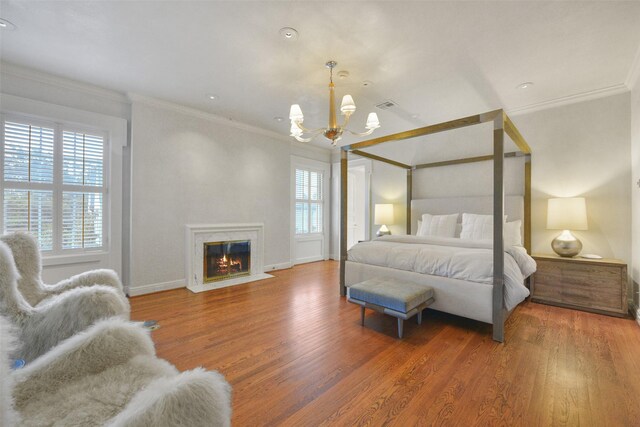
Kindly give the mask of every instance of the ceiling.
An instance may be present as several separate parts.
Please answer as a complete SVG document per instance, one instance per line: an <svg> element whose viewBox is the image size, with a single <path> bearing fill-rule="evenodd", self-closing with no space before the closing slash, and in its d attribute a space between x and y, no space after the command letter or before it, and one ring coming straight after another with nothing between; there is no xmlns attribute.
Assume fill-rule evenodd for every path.
<svg viewBox="0 0 640 427"><path fill-rule="evenodd" d="M501 107L510 110L624 85L640 47L640 2L591 1L407 2L231 1L227 2L165 1L1 1L0 17L11 21L18 28L0 33L2 60L125 93L131 92L167 100L287 135L289 105L300 103L307 127L326 126L328 114L328 71L323 64L331 58L339 63L335 71L348 70L350 77L336 80L336 95L352 94L358 107L349 127L362 132L368 111L377 111L382 125L374 135L387 134ZM296 41L286 41L279 34L280 27L294 26L300 34ZM392 110L378 110L375 105L390 99L398 104ZM529 81L536 83L529 89L517 89L518 84ZM205 97L211 93L219 97L214 102ZM344 137L342 143L354 142L358 139ZM364 79L374 84L363 88ZM285 118L283 122L273 120L278 116ZM317 143L328 146L320 137Z"/></svg>

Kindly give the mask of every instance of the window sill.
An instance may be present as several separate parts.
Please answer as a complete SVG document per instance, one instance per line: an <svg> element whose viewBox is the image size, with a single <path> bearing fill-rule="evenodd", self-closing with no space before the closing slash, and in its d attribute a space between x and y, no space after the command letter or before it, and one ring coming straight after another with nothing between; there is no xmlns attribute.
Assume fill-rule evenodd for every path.
<svg viewBox="0 0 640 427"><path fill-rule="evenodd" d="M107 261L109 253L107 252L101 251L97 252L65 255L51 255L42 257L42 265L45 266L67 265L74 264L93 263Z"/></svg>

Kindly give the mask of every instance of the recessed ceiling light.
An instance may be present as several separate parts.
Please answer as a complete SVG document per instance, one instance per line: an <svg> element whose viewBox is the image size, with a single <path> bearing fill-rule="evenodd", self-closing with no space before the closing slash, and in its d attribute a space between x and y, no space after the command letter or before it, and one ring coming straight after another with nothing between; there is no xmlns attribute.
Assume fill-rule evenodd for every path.
<svg viewBox="0 0 640 427"><path fill-rule="evenodd" d="M214 94L207 94L206 97L210 100L217 100L218 98L218 96Z"/></svg>
<svg viewBox="0 0 640 427"><path fill-rule="evenodd" d="M284 120L284 118L279 116L275 117L274 116L274 120L277 122L283 122Z"/></svg>
<svg viewBox="0 0 640 427"><path fill-rule="evenodd" d="M0 18L0 29L9 30L13 30L17 27L14 24L7 20Z"/></svg>
<svg viewBox="0 0 640 427"><path fill-rule="evenodd" d="M535 84L532 82L525 82L523 83L522 83L515 88L520 89L525 89L529 88Z"/></svg>
<svg viewBox="0 0 640 427"><path fill-rule="evenodd" d="M279 32L280 36L284 39L288 41L293 41L297 39L298 37L298 32L296 29L289 27L284 27L279 30Z"/></svg>
<svg viewBox="0 0 640 427"><path fill-rule="evenodd" d="M373 86L373 82L366 80L365 80L361 82L361 85L364 87L368 87Z"/></svg>
<svg viewBox="0 0 640 427"><path fill-rule="evenodd" d="M345 79L349 77L350 73L346 70L342 70L337 73L337 74L340 79Z"/></svg>

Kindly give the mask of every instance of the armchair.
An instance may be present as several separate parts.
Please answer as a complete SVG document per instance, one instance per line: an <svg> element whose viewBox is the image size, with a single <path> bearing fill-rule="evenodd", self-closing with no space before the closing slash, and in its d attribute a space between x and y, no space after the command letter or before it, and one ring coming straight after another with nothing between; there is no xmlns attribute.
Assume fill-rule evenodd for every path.
<svg viewBox="0 0 640 427"><path fill-rule="evenodd" d="M0 240L0 314L8 317L17 327L19 338L17 353L21 358L27 361L33 360L61 341L87 328L100 319L116 316L128 318L130 310L128 300L121 292L107 286L79 287L47 299L34 307L27 302L18 290L18 274L11 251L7 245Z"/></svg>
<svg viewBox="0 0 640 427"><path fill-rule="evenodd" d="M75 288L97 285L108 286L123 293L123 286L117 275L113 270L99 269L81 273L70 278L54 284L45 284L41 279L42 265L40 251L34 237L23 231L0 236L0 241L4 242L11 250L19 274L18 283L18 289L24 298L30 305L35 306L45 299L62 293Z"/></svg>

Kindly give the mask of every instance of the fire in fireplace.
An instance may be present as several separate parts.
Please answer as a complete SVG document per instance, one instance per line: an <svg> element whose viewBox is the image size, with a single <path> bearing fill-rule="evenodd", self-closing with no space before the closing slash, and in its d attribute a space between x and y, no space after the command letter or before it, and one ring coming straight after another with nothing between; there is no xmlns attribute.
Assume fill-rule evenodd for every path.
<svg viewBox="0 0 640 427"><path fill-rule="evenodd" d="M204 244L204 258L203 262L204 270L204 283L207 283L250 274L250 240L243 241L209 242Z"/></svg>

